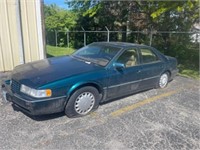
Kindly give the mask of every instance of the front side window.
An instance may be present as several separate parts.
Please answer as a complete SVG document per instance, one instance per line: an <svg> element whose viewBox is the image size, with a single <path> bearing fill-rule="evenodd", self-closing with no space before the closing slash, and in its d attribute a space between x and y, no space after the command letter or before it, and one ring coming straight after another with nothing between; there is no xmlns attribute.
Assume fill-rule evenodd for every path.
<svg viewBox="0 0 200 150"><path fill-rule="evenodd" d="M136 49L129 49L131 50L127 50L124 52L122 54L117 60L116 62L119 63L125 64L124 65L126 68L134 66L138 64L138 60L137 53Z"/></svg>
<svg viewBox="0 0 200 150"><path fill-rule="evenodd" d="M142 48L141 50L142 62L145 63L149 63L154 62L158 60L158 58L151 50L146 48Z"/></svg>

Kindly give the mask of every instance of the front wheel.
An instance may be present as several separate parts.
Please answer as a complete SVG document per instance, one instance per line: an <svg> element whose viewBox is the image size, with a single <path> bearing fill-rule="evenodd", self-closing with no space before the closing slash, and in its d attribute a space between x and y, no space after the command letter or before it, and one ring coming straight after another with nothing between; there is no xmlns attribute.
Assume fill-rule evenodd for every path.
<svg viewBox="0 0 200 150"><path fill-rule="evenodd" d="M99 104L100 96L98 90L96 88L89 86L87 86L79 89L73 93L68 102L68 103L65 108L65 114L69 117L74 117L83 116L88 114L93 110L97 108Z"/></svg>
<svg viewBox="0 0 200 150"><path fill-rule="evenodd" d="M165 88L167 86L169 79L169 75L166 71L166 73L163 73L160 77L158 83L158 88Z"/></svg>

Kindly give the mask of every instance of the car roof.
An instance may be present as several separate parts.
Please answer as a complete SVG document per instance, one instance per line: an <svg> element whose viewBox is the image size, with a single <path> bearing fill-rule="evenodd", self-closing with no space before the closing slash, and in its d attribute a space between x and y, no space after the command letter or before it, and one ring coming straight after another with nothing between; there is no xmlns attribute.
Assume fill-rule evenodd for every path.
<svg viewBox="0 0 200 150"><path fill-rule="evenodd" d="M149 46L141 44L132 43L124 42L94 42L94 43L102 45L106 45L115 46L123 48L126 48L134 46L140 47L143 46L149 47Z"/></svg>

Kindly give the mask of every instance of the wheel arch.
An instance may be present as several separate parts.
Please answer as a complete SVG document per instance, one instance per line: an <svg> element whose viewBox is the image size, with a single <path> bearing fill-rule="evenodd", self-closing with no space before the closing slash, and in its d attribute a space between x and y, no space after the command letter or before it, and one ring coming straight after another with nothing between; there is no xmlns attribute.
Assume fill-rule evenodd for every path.
<svg viewBox="0 0 200 150"><path fill-rule="evenodd" d="M68 90L67 94L68 100L70 98L73 93L79 89L84 87L89 86L96 88L98 90L99 94L103 94L103 89L101 85L97 83L93 82L81 82L83 83L78 83L74 85Z"/></svg>
<svg viewBox="0 0 200 150"><path fill-rule="evenodd" d="M168 77L170 80L171 75L171 71L168 69L169 70L165 70L161 75L165 73L168 73Z"/></svg>

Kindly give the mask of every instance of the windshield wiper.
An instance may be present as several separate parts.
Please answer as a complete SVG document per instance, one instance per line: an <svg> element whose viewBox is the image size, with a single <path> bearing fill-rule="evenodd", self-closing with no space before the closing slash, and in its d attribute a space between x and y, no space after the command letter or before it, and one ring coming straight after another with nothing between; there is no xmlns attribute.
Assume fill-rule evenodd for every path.
<svg viewBox="0 0 200 150"><path fill-rule="evenodd" d="M84 57L86 61L87 61L98 64L98 60L92 58Z"/></svg>
<svg viewBox="0 0 200 150"><path fill-rule="evenodd" d="M93 59L88 57L84 57L80 56L72 55L75 59L76 58L80 60L80 58L82 62L83 61L87 63L87 64L92 63L98 64L98 60Z"/></svg>

